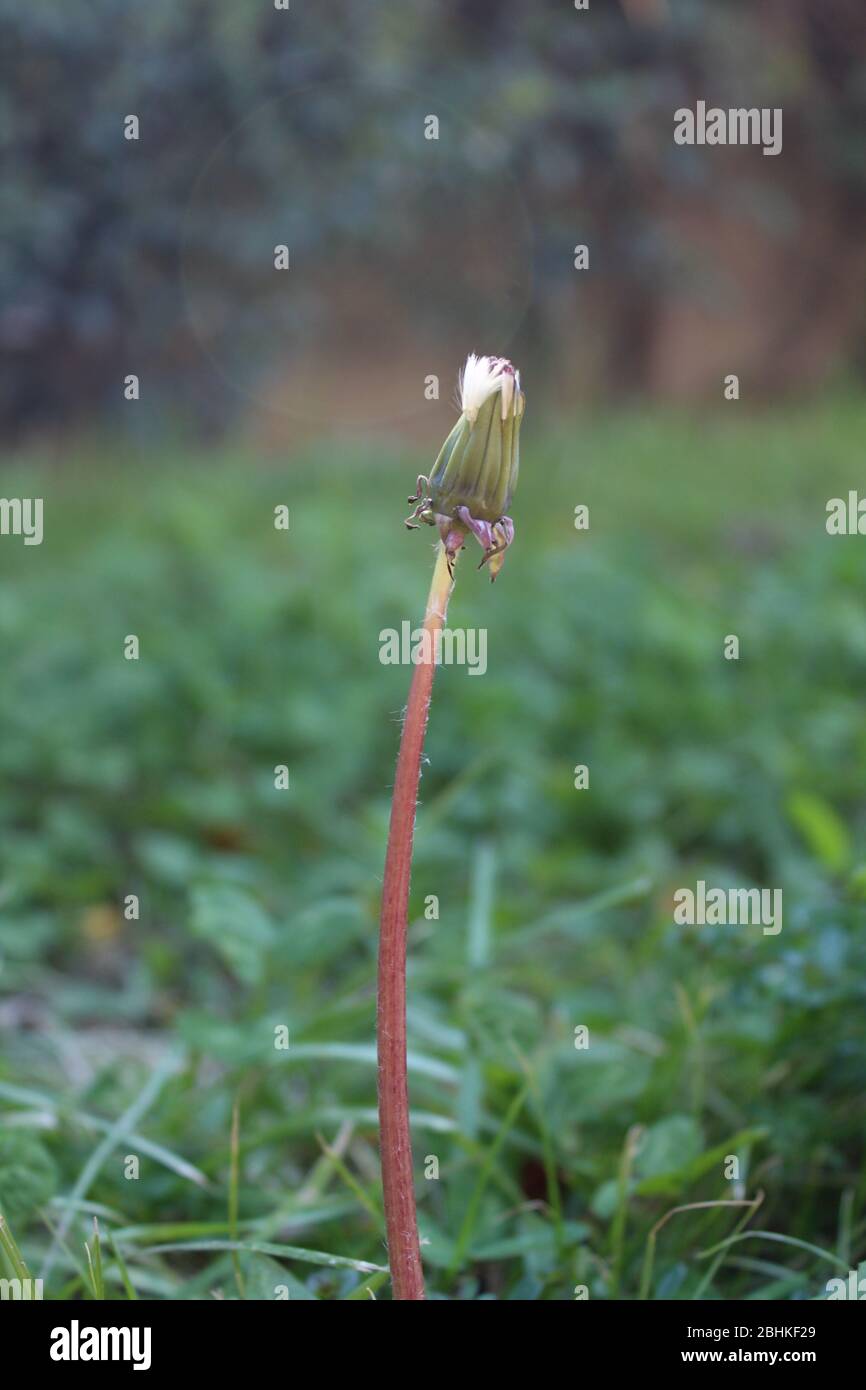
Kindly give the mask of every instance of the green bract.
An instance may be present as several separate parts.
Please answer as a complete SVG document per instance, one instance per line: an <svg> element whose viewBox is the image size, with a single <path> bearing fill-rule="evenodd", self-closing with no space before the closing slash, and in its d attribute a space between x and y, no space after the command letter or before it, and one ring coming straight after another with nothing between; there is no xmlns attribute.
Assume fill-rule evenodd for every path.
<svg viewBox="0 0 866 1390"><path fill-rule="evenodd" d="M408 499L418 504L406 523L413 530L420 522L438 526L451 564L471 531L485 550L481 564L489 564L491 579L496 577L515 531L507 512L517 484L519 468L519 433L525 402L518 375L511 363L502 358L478 357L471 353L461 378L461 416L445 441L429 478L420 475L415 496Z"/></svg>
<svg viewBox="0 0 866 1390"><path fill-rule="evenodd" d="M465 506L475 518L493 523L499 521L508 510L516 487L519 469L519 430L525 399L522 392L512 386L507 403L505 392L496 391L488 397L473 420L464 412L443 445L430 478L430 500L436 513L454 516L458 507Z"/></svg>

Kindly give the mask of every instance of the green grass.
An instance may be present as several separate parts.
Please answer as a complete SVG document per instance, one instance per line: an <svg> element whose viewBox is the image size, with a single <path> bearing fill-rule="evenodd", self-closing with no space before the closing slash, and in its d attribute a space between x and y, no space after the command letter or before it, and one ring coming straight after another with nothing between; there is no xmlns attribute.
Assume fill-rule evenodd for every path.
<svg viewBox="0 0 866 1390"><path fill-rule="evenodd" d="M866 923L866 540L825 535L824 504L861 481L866 404L846 398L757 416L734 404L710 420L633 413L544 432L529 403L514 545L495 588L463 558L449 623L488 629L488 674L444 667L437 676L419 816L410 939L410 1068L420 1220L431 1297L566 1300L583 1284L592 1298L813 1298L866 1255L863 930ZM344 1298L388 1297L375 1127L374 983L378 898L398 727L409 671L379 664L379 630L420 619L432 561L431 534L403 531L404 501L429 454L332 444L277 465L241 453L74 451L62 464L8 463L2 493L45 497L45 544L0 540L0 855L1 1052L0 1206L7 1219L0 1274L25 1266L52 1298ZM784 928L674 926L672 893L697 881L784 889ZM291 531L273 530L273 507L290 505ZM590 531L573 530L575 504L590 505ZM740 661L722 659L728 633L740 636ZM574 766L589 764L590 789L574 790ZM122 659L128 633L140 638L140 661ZM126 895L140 897L140 920L123 918ZM289 766L289 791L274 789L275 765Z"/></svg>

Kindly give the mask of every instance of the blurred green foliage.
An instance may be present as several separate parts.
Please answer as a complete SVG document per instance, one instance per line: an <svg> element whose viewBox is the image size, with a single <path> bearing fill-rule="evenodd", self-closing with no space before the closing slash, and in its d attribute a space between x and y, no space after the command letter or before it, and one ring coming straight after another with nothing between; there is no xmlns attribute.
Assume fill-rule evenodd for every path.
<svg viewBox="0 0 866 1390"><path fill-rule="evenodd" d="M865 1253L864 1036L866 562L860 538L828 538L823 507L857 475L866 422L862 401L834 401L813 412L695 421L645 414L600 417L549 435L528 412L515 544L495 588L463 557L449 622L488 629L488 674L444 667L437 676L419 812L410 949L411 1089L422 1234L434 1296L569 1299L580 1283L595 1297L680 1297L823 1297L826 1281ZM66 1219L45 1295L76 1296L88 1287L82 1243L99 1215L108 1291L123 1297L121 1272L105 1241L111 1231L141 1297L274 1296L341 1298L383 1289L385 1259L375 1145L374 990L377 918L389 794L408 670L379 664L379 631L420 618L433 554L427 536L402 530L403 504L424 458L314 448L280 471L237 453L151 457L135 471L73 453L61 469L33 460L5 489L45 497L45 543L33 549L8 536L0 548L0 798L2 1025L0 1201L34 1275ZM672 893L697 881L784 889L784 927L674 927ZM748 1229L810 1242L819 1252L753 1238L704 1255L748 1218ZM672 1206L739 1196L762 1205L684 1212L650 1235ZM229 1131L233 1101L240 1101L240 1153L232 1176ZM729 1154L740 1157L741 1190L723 1177ZM726 634L740 636L740 661L722 659ZM590 531L574 531L576 504L590 506ZM590 766L590 789L574 790L574 766ZM140 660L123 660L124 637L139 637ZM273 528L277 505L290 506L290 531ZM123 918L126 895L140 897L140 920ZM227 1241L245 1243L237 1282ZM422 1178L427 1155L439 1157L439 1181ZM289 766L289 790L275 790L274 767ZM126 1155L139 1156L139 1179L125 1177ZM439 896L439 920L424 917L429 894ZM574 1047L578 1026L589 1027L589 1050Z"/></svg>

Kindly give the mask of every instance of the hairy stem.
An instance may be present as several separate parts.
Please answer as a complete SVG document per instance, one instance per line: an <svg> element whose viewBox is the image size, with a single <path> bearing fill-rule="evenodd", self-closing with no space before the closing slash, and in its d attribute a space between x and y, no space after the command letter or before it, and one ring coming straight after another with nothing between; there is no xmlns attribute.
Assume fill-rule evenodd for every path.
<svg viewBox="0 0 866 1390"><path fill-rule="evenodd" d="M410 1129L406 1050L406 940L412 852L420 767L435 669L435 634L443 627L453 583L444 547L440 542L425 615L425 658L414 667L403 725L395 779L384 875L380 928L377 1025L380 1144L388 1250L394 1298L398 1300L423 1300L424 1286L416 1212Z"/></svg>

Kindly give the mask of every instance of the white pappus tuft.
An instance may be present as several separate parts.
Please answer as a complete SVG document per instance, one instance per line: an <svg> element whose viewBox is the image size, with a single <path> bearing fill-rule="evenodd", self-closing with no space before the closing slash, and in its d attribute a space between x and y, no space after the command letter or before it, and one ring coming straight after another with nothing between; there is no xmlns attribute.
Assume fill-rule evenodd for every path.
<svg viewBox="0 0 866 1390"><path fill-rule="evenodd" d="M497 357L479 356L470 352L460 376L460 400L462 412L473 422L486 399L497 391L502 392L502 417L505 418L514 395L515 386L519 390L519 376L508 359Z"/></svg>

